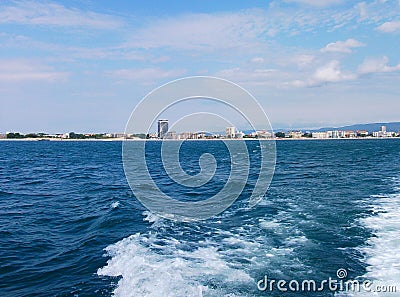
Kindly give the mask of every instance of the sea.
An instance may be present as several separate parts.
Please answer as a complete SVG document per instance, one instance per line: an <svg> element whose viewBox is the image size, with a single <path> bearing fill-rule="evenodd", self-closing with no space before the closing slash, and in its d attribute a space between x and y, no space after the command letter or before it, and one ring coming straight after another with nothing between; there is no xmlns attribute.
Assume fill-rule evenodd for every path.
<svg viewBox="0 0 400 297"><path fill-rule="evenodd" d="M238 199L222 213L205 220L183 222L167 219L145 208L133 193L125 176L122 158L122 142L88 141L0 141L0 296L150 296L170 297L211 296L216 297L253 296L400 296L400 139L347 140L311 140L277 141L275 174L267 192L256 206L249 208L247 203L258 174L249 174L246 185ZM147 165L158 187L169 196L182 201L206 199L222 188L231 167L229 152L222 141L188 141L182 144L181 168L193 176L200 171L199 156L207 152L213 155L217 163L215 175L207 188L189 190L173 182L160 168L162 164L159 159L160 141L147 143L148 156ZM349 280L368 283L369 291L327 286L329 280L339 283ZM245 141L250 157L250 171L258 167L257 159L250 156L258 154L263 141ZM304 280L315 281L317 288L300 288Z"/></svg>

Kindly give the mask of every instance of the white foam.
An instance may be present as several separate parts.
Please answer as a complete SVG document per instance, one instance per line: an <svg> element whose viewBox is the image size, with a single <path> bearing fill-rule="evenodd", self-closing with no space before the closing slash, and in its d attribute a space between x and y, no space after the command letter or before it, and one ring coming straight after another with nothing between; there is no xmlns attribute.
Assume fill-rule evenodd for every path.
<svg viewBox="0 0 400 297"><path fill-rule="evenodd" d="M295 236L291 237L287 240L287 244L291 246L296 246L301 245L307 242L308 240L306 236L302 235L300 236Z"/></svg>
<svg viewBox="0 0 400 297"><path fill-rule="evenodd" d="M272 220L260 219L259 222L260 227L264 229L268 229L275 230L279 228L281 228L281 224L275 219Z"/></svg>
<svg viewBox="0 0 400 297"><path fill-rule="evenodd" d="M131 296L167 296L196 296L225 297L254 296L258 295L256 284L260 273L267 271L281 275L285 274L281 270L282 264L292 263L297 267L303 264L298 261L293 252L295 245L302 244L307 241L306 237L287 221L288 213L279 213L275 216L256 220L249 219L234 227L228 228L221 228L222 221L194 224L175 223L160 217L148 211L144 211L144 220L150 223L150 232L132 235L106 248L109 259L106 266L98 270L98 275L107 276L122 277L118 283L113 295L122 297ZM277 246L271 238L271 232L283 240L283 244ZM235 210L230 210L219 216L221 217L234 215ZM200 241L190 234L202 234Z"/></svg>
<svg viewBox="0 0 400 297"><path fill-rule="evenodd" d="M142 220L147 221L151 223L154 223L160 220L161 218L157 215L149 211L145 211L144 210L143 215L146 217Z"/></svg>
<svg viewBox="0 0 400 297"><path fill-rule="evenodd" d="M98 270L98 275L111 276L123 276L114 292L114 296L167 296L193 296L200 297L207 291L207 296L228 296L229 292L222 287L218 288L214 287L210 288L206 285L210 279L219 284L249 282L254 281L248 274L241 270L231 267L218 251L217 247L209 246L201 246L193 250L176 248L180 243L173 239L162 239L153 234L142 235L138 233L106 248L107 253L111 257L106 266Z"/></svg>
<svg viewBox="0 0 400 297"><path fill-rule="evenodd" d="M376 286L396 286L397 293L389 292L370 292L368 293L364 292L357 295L374 296L399 296L400 292L400 201L400 194L393 194L382 196L372 196L373 201L370 206L373 214L361 220L362 223L373 231L374 236L369 239L366 246L361 248L361 251L366 254L365 261L368 265L367 272L362 278L373 281L373 289ZM398 187L394 188L400 191Z"/></svg>
<svg viewBox="0 0 400 297"><path fill-rule="evenodd" d="M120 204L120 202L118 201L114 201L116 202L111 203L111 208L113 209L117 208Z"/></svg>

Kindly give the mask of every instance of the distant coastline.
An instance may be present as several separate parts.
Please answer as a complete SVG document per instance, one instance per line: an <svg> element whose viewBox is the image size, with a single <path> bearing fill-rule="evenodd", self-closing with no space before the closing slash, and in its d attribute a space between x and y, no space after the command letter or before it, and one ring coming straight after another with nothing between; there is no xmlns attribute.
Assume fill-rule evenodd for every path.
<svg viewBox="0 0 400 297"><path fill-rule="evenodd" d="M225 133L221 132L182 132L170 131L168 128L168 120L159 120L159 129L158 133L129 133L125 132L117 133L77 133L73 132L52 134L48 133L34 133L22 134L19 132L12 132L0 133L0 140L24 141L123 141L128 140L137 141L152 140L150 141L171 140L254 140L321 140L344 139L400 139L400 122L387 123L388 126L384 125L379 126L379 123L355 125L338 128L323 128L316 130L293 130L287 131L279 130L275 132L271 130L255 130L239 131L233 126L227 127ZM349 128L364 128L364 130L346 130ZM367 129L368 127L374 130Z"/></svg>
<svg viewBox="0 0 400 297"><path fill-rule="evenodd" d="M48 138L32 138L10 139L0 139L0 141L7 142L71 142L112 142L135 141L149 141L153 142L164 141L324 141L343 140L343 141L354 140L400 140L400 137L388 137L384 138L372 137L356 137L354 138L250 138L230 139L226 139L221 138L217 139L139 139L141 138L133 139L118 138L102 139L70 139Z"/></svg>

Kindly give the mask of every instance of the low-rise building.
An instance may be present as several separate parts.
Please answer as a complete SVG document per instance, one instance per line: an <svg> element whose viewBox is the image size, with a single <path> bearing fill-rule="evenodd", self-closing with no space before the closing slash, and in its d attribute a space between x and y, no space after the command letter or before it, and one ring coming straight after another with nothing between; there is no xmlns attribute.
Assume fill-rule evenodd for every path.
<svg viewBox="0 0 400 297"><path fill-rule="evenodd" d="M319 139L324 139L328 138L328 132L332 132L333 131L330 131L326 132L313 132L312 134L312 138Z"/></svg>
<svg viewBox="0 0 400 297"><path fill-rule="evenodd" d="M156 133L149 133L146 137L149 139L154 139L158 138L158 134Z"/></svg>
<svg viewBox="0 0 400 297"><path fill-rule="evenodd" d="M302 131L291 131L287 133L286 136L286 137L291 138L301 138L303 135Z"/></svg>
<svg viewBox="0 0 400 297"><path fill-rule="evenodd" d="M207 133L205 132L197 132L197 138L200 139L206 139L207 137Z"/></svg>
<svg viewBox="0 0 400 297"><path fill-rule="evenodd" d="M187 139L196 139L198 138L197 133L189 132L183 132L179 134L178 139L184 140Z"/></svg>
<svg viewBox="0 0 400 297"><path fill-rule="evenodd" d="M369 132L365 130L357 130L356 132L357 136L361 137L365 137L369 135Z"/></svg>
<svg viewBox="0 0 400 297"><path fill-rule="evenodd" d="M325 132L327 133L327 138L336 138L334 139L341 138L345 138L346 136L346 131L336 130L332 130L334 131L329 131Z"/></svg>
<svg viewBox="0 0 400 297"><path fill-rule="evenodd" d="M164 136L163 138L166 139L174 140L178 139L176 131L168 131Z"/></svg>
<svg viewBox="0 0 400 297"><path fill-rule="evenodd" d="M260 130L262 131L258 131L254 132L254 136L255 136L259 138L273 138L274 134L270 132L265 130Z"/></svg>
<svg viewBox="0 0 400 297"><path fill-rule="evenodd" d="M239 131L235 133L235 137L234 138L240 139L244 137L245 134L243 132Z"/></svg>
<svg viewBox="0 0 400 297"><path fill-rule="evenodd" d="M345 137L348 138L355 138L357 137L357 133L353 131L349 130L347 131L345 131Z"/></svg>
<svg viewBox="0 0 400 297"><path fill-rule="evenodd" d="M387 127L383 126L381 127L385 127L385 128L381 128L381 130L379 131L374 131L372 134L373 137L380 138L390 138L396 136L396 133L394 132L390 132L386 131L386 128Z"/></svg>

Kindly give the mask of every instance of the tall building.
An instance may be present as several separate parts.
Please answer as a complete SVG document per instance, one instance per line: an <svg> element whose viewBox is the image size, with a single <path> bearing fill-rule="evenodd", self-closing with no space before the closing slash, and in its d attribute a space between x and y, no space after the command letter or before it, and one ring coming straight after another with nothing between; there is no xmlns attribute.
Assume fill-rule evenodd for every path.
<svg viewBox="0 0 400 297"><path fill-rule="evenodd" d="M236 131L235 127L231 126L232 127L227 127L226 130L226 137L229 138L235 138L235 135Z"/></svg>
<svg viewBox="0 0 400 297"><path fill-rule="evenodd" d="M382 133L386 133L387 131L386 130L386 126L381 126L381 131Z"/></svg>
<svg viewBox="0 0 400 297"><path fill-rule="evenodd" d="M168 131L168 120L165 120L161 119L159 120L158 121L158 138L164 138Z"/></svg>

